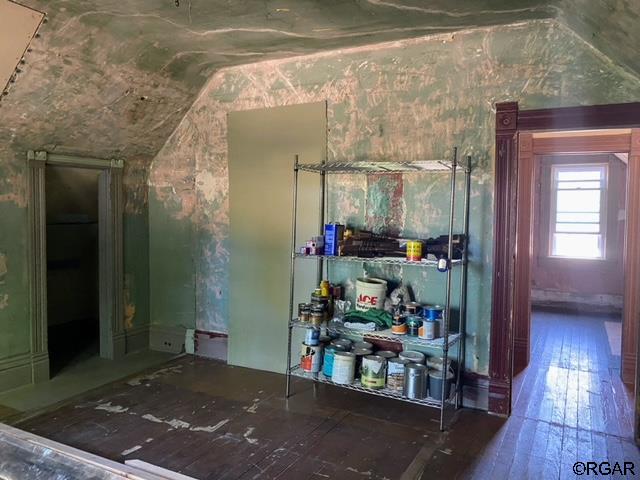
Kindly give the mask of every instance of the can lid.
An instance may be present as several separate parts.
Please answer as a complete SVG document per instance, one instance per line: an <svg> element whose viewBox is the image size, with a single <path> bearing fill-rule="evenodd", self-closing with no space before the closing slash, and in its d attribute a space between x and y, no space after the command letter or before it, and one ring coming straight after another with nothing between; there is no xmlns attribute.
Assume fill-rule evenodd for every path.
<svg viewBox="0 0 640 480"><path fill-rule="evenodd" d="M435 378L442 378L442 370L429 368L428 372L429 376L431 376ZM446 379L450 380L454 378L455 376L454 372L452 370L448 370L447 372Z"/></svg>
<svg viewBox="0 0 640 480"><path fill-rule="evenodd" d="M336 357L340 356L341 357L350 357L355 358L356 355L353 353L352 352L336 351L335 354Z"/></svg>
<svg viewBox="0 0 640 480"><path fill-rule="evenodd" d="M427 368L424 364L412 363L408 363L405 368L412 370L422 371L426 371L428 369Z"/></svg>
<svg viewBox="0 0 640 480"><path fill-rule="evenodd" d="M379 356L389 359L393 358L397 356L395 352L391 351L378 351L377 350L376 355Z"/></svg>
<svg viewBox="0 0 640 480"><path fill-rule="evenodd" d="M360 356L365 356L370 355L373 353L371 349L359 348L357 348L353 350L353 352L354 354Z"/></svg>
<svg viewBox="0 0 640 480"><path fill-rule="evenodd" d="M419 362L423 362L425 358L425 354L416 351L412 351L408 350L410 351L404 351L399 354L400 358L405 358L410 359L414 361L418 360Z"/></svg>
<svg viewBox="0 0 640 480"><path fill-rule="evenodd" d="M381 363L385 361L385 358L381 356L377 355L368 355L364 357L367 360L373 361Z"/></svg>
<svg viewBox="0 0 640 480"><path fill-rule="evenodd" d="M358 349L362 348L367 349L372 349L374 345L369 342L363 341L359 341L354 343L354 348L358 348Z"/></svg>
<svg viewBox="0 0 640 480"><path fill-rule="evenodd" d="M389 358L388 361L390 363L407 365L406 364L412 363L411 360L405 358L401 358L395 357L393 358Z"/></svg>

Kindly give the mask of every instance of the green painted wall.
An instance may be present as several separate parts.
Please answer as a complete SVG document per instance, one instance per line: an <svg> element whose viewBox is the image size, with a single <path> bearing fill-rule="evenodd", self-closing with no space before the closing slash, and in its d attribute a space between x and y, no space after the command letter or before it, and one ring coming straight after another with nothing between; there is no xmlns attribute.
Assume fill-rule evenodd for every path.
<svg viewBox="0 0 640 480"><path fill-rule="evenodd" d="M181 233L184 223L190 224L198 239L196 250L188 252L195 261L196 327L205 330L228 331L229 239L226 112L328 100L328 152L330 160L381 159L385 158L413 160L451 155L452 145L458 145L462 153L472 155L476 164L472 181L469 310L467 349L467 364L474 372L487 373L489 354L490 308L493 213L494 102L518 99L523 109L636 101L640 98L639 78L618 67L561 24L551 21L537 21L518 25L481 28L454 33L230 68L215 74L153 163L151 174L151 240L173 248L175 257L187 257L187 245L174 241L164 228L179 217ZM376 227L388 219L398 222L403 233L441 233L446 212L444 194L448 179L424 175L377 184L367 179L339 179L331 193L332 219ZM426 279L426 286L418 292L421 299L432 299L432 273L406 272L403 280L415 284ZM181 198L196 202L191 217L174 208ZM152 291L152 298L175 294L178 281ZM333 271L333 275L352 278L353 271ZM168 197L162 193L172 183L176 193ZM163 235L154 239L154 229L161 225ZM386 271L380 274L400 276L400 272ZM163 260L152 257L152 265ZM425 214L416 208L425 205Z"/></svg>
<svg viewBox="0 0 640 480"><path fill-rule="evenodd" d="M150 242L149 246L150 270L150 316L152 323L164 326L180 326L186 328L195 328L195 287L194 283L195 273L194 259L192 253L194 249L194 228L190 219L175 219L176 209L172 207L168 216L166 210L158 211L160 203L156 193L151 193L150 198L150 218L154 218L154 222L150 226Z"/></svg>
<svg viewBox="0 0 640 480"><path fill-rule="evenodd" d="M26 319L28 315L28 284L26 260L26 241L27 235L25 210L10 203L0 203L0 217L2 221L2 228L0 228L0 359L30 352L30 332Z"/></svg>

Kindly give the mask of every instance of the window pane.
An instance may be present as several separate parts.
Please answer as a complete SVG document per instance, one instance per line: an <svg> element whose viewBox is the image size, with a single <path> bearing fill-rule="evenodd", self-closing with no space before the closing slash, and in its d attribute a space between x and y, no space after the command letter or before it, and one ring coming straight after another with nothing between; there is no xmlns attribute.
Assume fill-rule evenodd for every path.
<svg viewBox="0 0 640 480"><path fill-rule="evenodd" d="M600 190L592 191L571 191L563 190L557 192L557 212L599 212L600 208Z"/></svg>
<svg viewBox="0 0 640 480"><path fill-rule="evenodd" d="M603 169L599 167L595 168L591 167L583 167L566 168L562 169L556 169L556 179L560 181L565 180L601 180L603 173Z"/></svg>
<svg viewBox="0 0 640 480"><path fill-rule="evenodd" d="M561 190L572 189L601 189L601 181L570 181L572 182L559 181L557 184L557 188Z"/></svg>
<svg viewBox="0 0 640 480"><path fill-rule="evenodd" d="M566 212L558 212L556 216L556 222L560 223L564 222L568 223L583 222L600 223L600 217L599 213L594 213L592 212L588 213Z"/></svg>
<svg viewBox="0 0 640 480"><path fill-rule="evenodd" d="M558 233L553 234L552 245L552 255L557 256L562 256L580 258L602 258L601 235L597 234L583 234Z"/></svg>
<svg viewBox="0 0 640 480"><path fill-rule="evenodd" d="M600 223L556 223L556 232L561 233L600 233Z"/></svg>

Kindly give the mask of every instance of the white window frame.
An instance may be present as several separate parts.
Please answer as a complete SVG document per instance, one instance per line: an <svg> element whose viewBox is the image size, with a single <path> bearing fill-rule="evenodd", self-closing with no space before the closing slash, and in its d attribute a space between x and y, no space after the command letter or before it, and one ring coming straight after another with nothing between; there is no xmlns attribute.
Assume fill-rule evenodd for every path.
<svg viewBox="0 0 640 480"><path fill-rule="evenodd" d="M588 260L603 261L607 259L606 251L607 239L607 198L609 175L609 165L606 163L561 163L551 165L550 179L551 183L550 214L549 219L548 250L548 257L581 260ZM594 170L599 168L602 172L600 192L600 207L599 216L601 243L600 247L601 251L601 257L586 257L559 255L553 253L553 240L556 233L557 215L557 205L558 187L556 177L558 171L577 171ZM571 222L559 222L562 223L573 223Z"/></svg>

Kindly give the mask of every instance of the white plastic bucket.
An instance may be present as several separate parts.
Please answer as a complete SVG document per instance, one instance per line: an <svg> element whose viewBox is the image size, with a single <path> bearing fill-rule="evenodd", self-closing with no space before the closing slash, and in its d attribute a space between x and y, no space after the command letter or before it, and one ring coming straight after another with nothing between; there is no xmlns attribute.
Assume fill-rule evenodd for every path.
<svg viewBox="0 0 640 480"><path fill-rule="evenodd" d="M387 282L384 280L376 278L358 278L356 282L356 310L362 311L366 311L370 309L383 309L386 296Z"/></svg>

